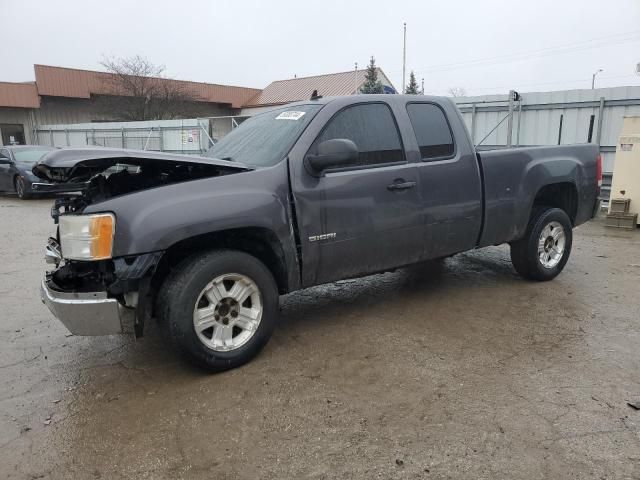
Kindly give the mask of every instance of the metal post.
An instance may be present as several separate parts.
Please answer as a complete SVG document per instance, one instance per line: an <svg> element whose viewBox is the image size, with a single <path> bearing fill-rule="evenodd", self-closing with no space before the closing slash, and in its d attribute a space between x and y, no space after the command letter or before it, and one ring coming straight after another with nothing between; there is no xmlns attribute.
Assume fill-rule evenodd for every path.
<svg viewBox="0 0 640 480"><path fill-rule="evenodd" d="M164 131L162 127L158 127L159 129L159 150L162 152L164 152Z"/></svg>
<svg viewBox="0 0 640 480"><path fill-rule="evenodd" d="M66 145L68 148L70 145L70 141L68 129L63 130L65 131Z"/></svg>
<svg viewBox="0 0 640 480"><path fill-rule="evenodd" d="M211 145L208 146L207 149L212 145L216 145L214 141L202 124L198 124L200 125L200 127L207 137Z"/></svg>
<svg viewBox="0 0 640 480"><path fill-rule="evenodd" d="M30 110L30 117L32 128L32 140L33 140L35 144L39 144L38 127L35 117L35 115L34 110ZM0 138L0 142L1 144L1 140Z"/></svg>
<svg viewBox="0 0 640 480"><path fill-rule="evenodd" d="M355 62L354 82L354 95L357 95L358 93L358 64L359 63Z"/></svg>
<svg viewBox="0 0 640 480"><path fill-rule="evenodd" d="M121 130L121 138L122 148L125 149L126 147L126 140L124 127L122 127Z"/></svg>
<svg viewBox="0 0 640 480"><path fill-rule="evenodd" d="M471 119L471 139L473 144L475 145L475 141L476 123L476 103L472 104Z"/></svg>
<svg viewBox="0 0 640 480"><path fill-rule="evenodd" d="M421 94L424 95L424 78L422 78L421 81Z"/></svg>
<svg viewBox="0 0 640 480"><path fill-rule="evenodd" d="M507 133L507 147L512 147L512 138L513 122L514 100L514 91L510 89L509 94L508 112Z"/></svg>
<svg viewBox="0 0 640 480"><path fill-rule="evenodd" d="M405 93L405 89L406 87L405 83L406 67L406 21L403 25L404 30L403 37L403 57L402 78L402 93Z"/></svg>
<svg viewBox="0 0 640 480"><path fill-rule="evenodd" d="M598 69L592 76L591 90L595 88L595 79L598 74L603 71L602 69Z"/></svg>
<svg viewBox="0 0 640 480"><path fill-rule="evenodd" d="M56 146L54 145L53 132L51 128L50 127L49 131L50 135L50 146Z"/></svg>
<svg viewBox="0 0 640 480"><path fill-rule="evenodd" d="M604 97L600 97L600 100L598 118L597 130L596 139L596 143L599 147L601 144L601 137L603 122L603 115L605 99Z"/></svg>
<svg viewBox="0 0 640 480"><path fill-rule="evenodd" d="M153 131L153 127L151 127L149 131L149 133L146 140L143 150L146 151L149 141Z"/></svg>
<svg viewBox="0 0 640 480"><path fill-rule="evenodd" d="M520 130L521 124L522 104L522 98L521 96L518 105L518 113L516 131L516 145L520 147Z"/></svg>
<svg viewBox="0 0 640 480"><path fill-rule="evenodd" d="M557 145L561 145L562 138L563 120L563 114L561 114L560 117L559 121L558 136Z"/></svg>

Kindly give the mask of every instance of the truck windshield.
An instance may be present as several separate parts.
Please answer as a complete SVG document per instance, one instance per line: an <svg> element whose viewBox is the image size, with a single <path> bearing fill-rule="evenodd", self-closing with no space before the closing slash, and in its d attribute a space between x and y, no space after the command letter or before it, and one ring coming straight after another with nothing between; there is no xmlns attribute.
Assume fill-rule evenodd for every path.
<svg viewBox="0 0 640 480"><path fill-rule="evenodd" d="M249 118L207 151L204 156L220 159L239 162L250 166L263 167L275 165L285 157L299 136L317 112L321 109L323 105L310 104L293 106L273 110Z"/></svg>

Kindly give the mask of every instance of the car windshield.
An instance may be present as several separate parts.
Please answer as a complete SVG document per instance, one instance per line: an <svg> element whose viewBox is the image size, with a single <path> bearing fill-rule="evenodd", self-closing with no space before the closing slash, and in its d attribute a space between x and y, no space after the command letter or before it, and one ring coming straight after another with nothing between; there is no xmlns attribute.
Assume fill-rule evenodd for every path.
<svg viewBox="0 0 640 480"><path fill-rule="evenodd" d="M17 149L13 151L16 162L24 164L29 164L33 165L43 156L51 151L50 149Z"/></svg>
<svg viewBox="0 0 640 480"><path fill-rule="evenodd" d="M248 119L213 146L206 152L204 156L239 162L250 166L263 167L275 165L285 157L299 136L323 105L311 104L285 107L260 114Z"/></svg>

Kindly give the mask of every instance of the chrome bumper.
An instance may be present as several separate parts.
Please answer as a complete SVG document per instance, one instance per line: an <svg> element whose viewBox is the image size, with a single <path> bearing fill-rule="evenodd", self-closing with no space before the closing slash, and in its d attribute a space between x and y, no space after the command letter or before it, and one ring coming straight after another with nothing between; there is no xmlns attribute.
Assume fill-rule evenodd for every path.
<svg viewBox="0 0 640 480"><path fill-rule="evenodd" d="M107 297L107 292L65 293L52 288L46 274L41 283L41 297L42 301L56 317L66 326L69 331L75 335L91 336L129 333L133 331L134 316L134 310L123 306L115 299Z"/></svg>

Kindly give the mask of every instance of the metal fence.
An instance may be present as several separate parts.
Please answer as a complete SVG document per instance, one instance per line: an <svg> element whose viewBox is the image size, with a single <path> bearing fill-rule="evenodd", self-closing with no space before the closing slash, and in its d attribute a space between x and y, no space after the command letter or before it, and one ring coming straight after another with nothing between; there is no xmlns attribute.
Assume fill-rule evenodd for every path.
<svg viewBox="0 0 640 480"><path fill-rule="evenodd" d="M249 116L222 116L196 119L135 122L117 122L57 125L43 125L34 127L33 136L36 144L59 147L101 146L106 147L143 150L185 154L202 154L215 143L240 125Z"/></svg>
<svg viewBox="0 0 640 480"><path fill-rule="evenodd" d="M213 118L138 122L118 122L37 126L33 133L36 144L60 147L101 146L106 147L143 150L185 154L202 154L218 140L242 123L248 117L211 117Z"/></svg>
<svg viewBox="0 0 640 480"><path fill-rule="evenodd" d="M480 150L520 146L555 145L577 143L594 143L599 145L603 160L604 174L602 195L605 202L609 198L616 148L624 117L630 115L640 115L640 87L615 87L600 89L526 93L515 95L513 91L508 95L491 95L475 97L458 97L454 99L463 116L474 142Z"/></svg>
<svg viewBox="0 0 640 480"><path fill-rule="evenodd" d="M209 121L210 135L213 142L217 142L226 135L236 128L243 122L250 117L248 116L222 116L218 117L209 117L207 120Z"/></svg>

